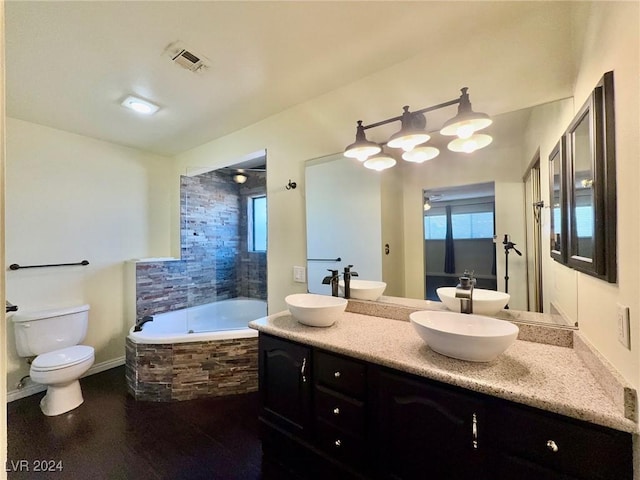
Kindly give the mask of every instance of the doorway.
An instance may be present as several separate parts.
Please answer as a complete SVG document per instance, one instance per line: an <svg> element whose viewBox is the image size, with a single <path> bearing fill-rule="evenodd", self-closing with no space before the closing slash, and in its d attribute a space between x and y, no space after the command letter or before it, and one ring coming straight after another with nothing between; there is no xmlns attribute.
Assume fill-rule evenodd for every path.
<svg viewBox="0 0 640 480"><path fill-rule="evenodd" d="M497 290L495 235L495 186L493 182L425 190L423 191L425 280L425 299L438 301L436 289L443 286L456 286L459 278L465 271L472 272L477 282L477 288Z"/></svg>
<svg viewBox="0 0 640 480"><path fill-rule="evenodd" d="M530 167L524 178L526 208L525 209L527 237L527 250L533 254L527 256L528 311L543 312L542 266L542 215L544 204L541 195L540 155L538 150L531 162Z"/></svg>

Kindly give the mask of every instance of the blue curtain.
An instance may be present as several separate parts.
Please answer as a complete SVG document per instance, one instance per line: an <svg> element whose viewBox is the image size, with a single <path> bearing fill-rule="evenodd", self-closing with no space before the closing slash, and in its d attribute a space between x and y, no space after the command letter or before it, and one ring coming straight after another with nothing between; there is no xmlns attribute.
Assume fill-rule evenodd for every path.
<svg viewBox="0 0 640 480"><path fill-rule="evenodd" d="M445 253L444 272L450 274L455 272L454 237L453 239L452 224L451 207L446 205L446 226L445 249Z"/></svg>

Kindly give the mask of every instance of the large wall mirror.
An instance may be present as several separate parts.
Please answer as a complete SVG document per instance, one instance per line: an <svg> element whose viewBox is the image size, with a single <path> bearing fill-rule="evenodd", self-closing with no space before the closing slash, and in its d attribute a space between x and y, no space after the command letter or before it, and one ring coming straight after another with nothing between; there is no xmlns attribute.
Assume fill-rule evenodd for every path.
<svg viewBox="0 0 640 480"><path fill-rule="evenodd" d="M566 223L562 225L560 236L566 237L567 255L556 259L577 270L614 283L617 277L616 258L616 204L613 72L608 72L600 81L567 129L563 140L566 145L566 163L567 179L566 184L567 194L560 203L567 210Z"/></svg>
<svg viewBox="0 0 640 480"><path fill-rule="evenodd" d="M461 198L474 197L484 210L475 212L478 221L490 214L494 223L491 228L494 238L462 239L459 244L489 243L487 258L482 261L482 276L498 290L505 291L505 262L508 261L510 308L514 310L534 310L529 292L527 264L533 253L527 249L527 210L535 207L527 204L523 176L539 140L530 127L532 118L544 114L558 122L558 132L564 127L557 117L570 118L574 99L568 98L546 104L495 116L491 133L494 138L492 145L471 155L452 155L444 149L439 157L420 165L399 162L394 168L381 172L366 170L361 164L338 153L306 162L306 185L308 286L310 292L330 294L329 287L321 283L330 268L340 270L351 263L362 279L386 281L387 285L384 295L425 300L437 285L427 284L431 273L433 282L446 277L454 277L466 268L465 258L472 258L461 252L452 273L444 272L438 255L425 251L442 247L435 231L433 244L426 245L424 201L429 196L436 214L441 210L446 213L445 200L449 197L451 210L470 209ZM512 251L507 261L502 243L505 235L509 235L510 240L523 255L518 256ZM551 208L547 208L541 213L547 229ZM442 219L433 218L434 226ZM490 196L489 208L485 200ZM474 269L475 261L468 266Z"/></svg>

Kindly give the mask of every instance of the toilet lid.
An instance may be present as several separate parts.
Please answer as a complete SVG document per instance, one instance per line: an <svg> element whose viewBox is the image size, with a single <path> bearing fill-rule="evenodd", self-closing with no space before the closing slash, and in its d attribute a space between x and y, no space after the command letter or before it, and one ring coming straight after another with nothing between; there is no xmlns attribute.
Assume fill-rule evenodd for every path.
<svg viewBox="0 0 640 480"><path fill-rule="evenodd" d="M84 361L90 358L94 355L94 351L93 347L81 345L77 345L46 353L37 356L31 364L31 368L40 371L47 371L75 365Z"/></svg>

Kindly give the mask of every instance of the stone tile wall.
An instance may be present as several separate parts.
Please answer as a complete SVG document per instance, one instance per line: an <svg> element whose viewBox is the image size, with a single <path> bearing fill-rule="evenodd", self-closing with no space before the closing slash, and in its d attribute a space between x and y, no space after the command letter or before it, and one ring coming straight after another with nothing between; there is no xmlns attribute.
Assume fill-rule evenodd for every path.
<svg viewBox="0 0 640 480"><path fill-rule="evenodd" d="M258 338L251 338L172 344L137 344L128 339L126 345L126 376L128 392L137 400L154 401L179 401L211 396L219 396L252 392L258 390Z"/></svg>
<svg viewBox="0 0 640 480"><path fill-rule="evenodd" d="M266 252L249 252L247 246L247 202L251 195L266 194L266 173L252 172L244 185L236 185L228 174L215 171L191 177L181 176L181 260L138 263L136 270L136 316L140 317L204 304L239 296L267 300Z"/></svg>

